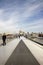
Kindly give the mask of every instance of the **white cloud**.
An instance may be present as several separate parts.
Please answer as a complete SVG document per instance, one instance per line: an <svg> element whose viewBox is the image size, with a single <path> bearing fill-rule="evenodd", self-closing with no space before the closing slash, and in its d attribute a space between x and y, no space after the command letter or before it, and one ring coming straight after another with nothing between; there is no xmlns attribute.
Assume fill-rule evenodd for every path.
<svg viewBox="0 0 43 65"><path fill-rule="evenodd" d="M35 4L34 5L30 5L29 7L29 5L25 8L23 13L22 16L26 18L31 16L34 15L35 10L37 10L39 8L40 4L36 4L38 5Z"/></svg>
<svg viewBox="0 0 43 65"><path fill-rule="evenodd" d="M40 31L41 30L42 32L43 24L43 19L40 19L35 21L31 23L30 23L23 27L25 27L25 30L33 32L34 31L38 31L36 30Z"/></svg>
<svg viewBox="0 0 43 65"><path fill-rule="evenodd" d="M31 4L33 5L26 4L28 5L24 4L26 5L21 9L23 10L22 14L19 15L22 15L18 18L21 18L19 20L23 22L27 20L27 18L34 16L40 9L40 7L41 3L37 4Z"/></svg>
<svg viewBox="0 0 43 65"><path fill-rule="evenodd" d="M0 16L3 14L4 10L2 9L0 9Z"/></svg>
<svg viewBox="0 0 43 65"><path fill-rule="evenodd" d="M7 31L12 32L19 30L18 29L18 21L16 16L15 19L13 15L12 17L10 16L11 17L7 20L6 21L2 20L4 19L0 20L0 32L9 32Z"/></svg>
<svg viewBox="0 0 43 65"><path fill-rule="evenodd" d="M5 10L2 9L0 9L0 17L2 15L3 18L0 19L0 30L2 33L3 31L11 31L12 32L12 31L15 31L20 29L24 29L24 30L30 30L30 29L33 29L33 31L36 29L38 30L39 28L43 27L42 23L43 24L43 19L40 19L32 22L32 23L29 22L29 24L28 23L25 24L25 23L23 23L24 22L26 21L26 19L32 16L37 13L37 10L39 10L41 6L40 6L42 4L40 3L39 4L37 3L37 4L32 4L32 5L30 5L26 3L23 8L23 6L21 10L19 8L15 8L15 9L19 9L19 10L15 10L10 13L10 10L9 13L10 13L10 15L9 18L7 20L3 20L5 18L3 15L4 15L3 13L5 13ZM22 23L23 25L21 25L19 23ZM5 14L7 18L8 16ZM6 12L7 14L8 12ZM22 12L21 14L20 12ZM8 9L9 10L9 9ZM20 11L19 10L20 10Z"/></svg>

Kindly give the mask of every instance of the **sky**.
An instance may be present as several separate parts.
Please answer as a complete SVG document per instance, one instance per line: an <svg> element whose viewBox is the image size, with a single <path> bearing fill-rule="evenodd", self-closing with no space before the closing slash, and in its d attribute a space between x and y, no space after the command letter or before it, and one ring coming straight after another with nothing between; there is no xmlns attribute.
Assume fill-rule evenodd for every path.
<svg viewBox="0 0 43 65"><path fill-rule="evenodd" d="M0 32L16 32L20 30L28 32L43 32L43 0L0 0Z"/></svg>

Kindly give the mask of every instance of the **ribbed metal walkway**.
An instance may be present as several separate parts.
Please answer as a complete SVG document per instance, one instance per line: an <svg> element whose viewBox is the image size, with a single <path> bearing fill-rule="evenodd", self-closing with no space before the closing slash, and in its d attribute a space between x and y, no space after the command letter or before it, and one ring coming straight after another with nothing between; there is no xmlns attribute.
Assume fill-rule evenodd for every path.
<svg viewBox="0 0 43 65"><path fill-rule="evenodd" d="M23 41L24 40L20 40L19 44L17 46L10 57L9 58L5 64L6 65L39 65L39 64L35 58L27 47Z"/></svg>

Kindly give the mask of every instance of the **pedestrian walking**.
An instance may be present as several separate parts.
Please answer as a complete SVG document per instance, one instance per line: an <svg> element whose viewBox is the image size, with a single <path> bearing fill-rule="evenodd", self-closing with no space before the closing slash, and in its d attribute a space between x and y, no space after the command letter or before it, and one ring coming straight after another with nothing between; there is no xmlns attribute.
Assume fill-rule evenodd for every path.
<svg viewBox="0 0 43 65"><path fill-rule="evenodd" d="M6 45L6 37L5 32L2 37L3 43L3 45Z"/></svg>
<svg viewBox="0 0 43 65"><path fill-rule="evenodd" d="M19 37L20 39L20 34Z"/></svg>

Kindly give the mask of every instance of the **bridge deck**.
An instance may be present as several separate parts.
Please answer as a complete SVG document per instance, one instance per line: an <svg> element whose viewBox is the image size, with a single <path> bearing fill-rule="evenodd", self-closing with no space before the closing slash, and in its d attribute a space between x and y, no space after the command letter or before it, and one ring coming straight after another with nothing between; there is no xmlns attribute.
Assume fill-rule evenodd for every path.
<svg viewBox="0 0 43 65"><path fill-rule="evenodd" d="M0 46L0 65L9 65L7 64L12 65L14 65L13 63L15 63L15 65L19 65L23 64L21 65L40 65L38 64L43 65L43 48L39 47L36 43L23 37L22 36L19 40L19 38L15 39L12 41L8 43L6 43L8 44L4 46ZM21 40L21 41L20 42L20 40Z"/></svg>
<svg viewBox="0 0 43 65"><path fill-rule="evenodd" d="M16 48L8 60L5 65L39 65L39 64L30 51L26 46L24 42L21 40Z"/></svg>

